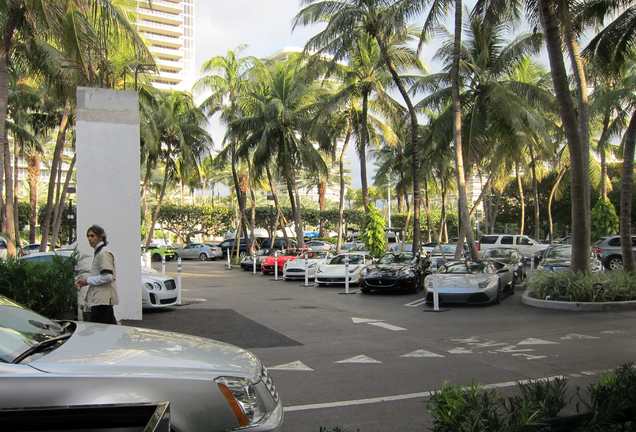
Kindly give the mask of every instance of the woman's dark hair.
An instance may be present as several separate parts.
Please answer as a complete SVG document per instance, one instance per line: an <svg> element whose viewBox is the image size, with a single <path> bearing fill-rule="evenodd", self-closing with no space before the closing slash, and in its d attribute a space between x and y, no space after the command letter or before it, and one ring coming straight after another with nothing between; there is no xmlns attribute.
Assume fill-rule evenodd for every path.
<svg viewBox="0 0 636 432"><path fill-rule="evenodd" d="M100 237L104 244L107 244L107 237L104 229L101 227L97 225L91 225L87 230L87 235L90 231L99 237Z"/></svg>

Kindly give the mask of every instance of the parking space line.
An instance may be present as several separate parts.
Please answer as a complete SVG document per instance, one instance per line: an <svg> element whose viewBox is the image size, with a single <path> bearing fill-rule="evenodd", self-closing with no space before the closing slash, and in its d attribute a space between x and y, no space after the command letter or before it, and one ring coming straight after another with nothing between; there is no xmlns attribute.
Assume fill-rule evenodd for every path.
<svg viewBox="0 0 636 432"><path fill-rule="evenodd" d="M439 390L434 390L422 392L403 394L353 400L349 400L323 403L288 406L284 408L284 412L294 412L333 408L338 408L388 402L413 399L428 398L439 392ZM562 374L556 376L552 376L540 378L528 379L517 381L512 381L483 385L482 388L485 389L506 388L513 387L520 383L526 384L534 380L541 380L552 381L556 379L561 379L565 378Z"/></svg>
<svg viewBox="0 0 636 432"><path fill-rule="evenodd" d="M404 304L404 306L409 307L418 307L426 303L426 297L418 299L417 299L410 302L411 303Z"/></svg>

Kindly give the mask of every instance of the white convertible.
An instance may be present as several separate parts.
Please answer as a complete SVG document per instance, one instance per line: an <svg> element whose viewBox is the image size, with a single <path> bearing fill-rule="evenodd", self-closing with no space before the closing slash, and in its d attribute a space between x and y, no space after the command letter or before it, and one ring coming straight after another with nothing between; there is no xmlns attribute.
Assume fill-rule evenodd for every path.
<svg viewBox="0 0 636 432"><path fill-rule="evenodd" d="M318 266L327 262L331 258L331 254L327 252L308 251L306 261L304 253L292 260L285 262L283 269L283 278L286 280L305 280L305 266L307 266L307 271L308 279L314 280Z"/></svg>
<svg viewBox="0 0 636 432"><path fill-rule="evenodd" d="M315 281L317 285L344 284L347 277L350 284L355 284L359 283L362 270L372 261L367 252L352 252L337 255L326 263L319 265L316 272ZM345 275L345 259L348 259L348 275Z"/></svg>

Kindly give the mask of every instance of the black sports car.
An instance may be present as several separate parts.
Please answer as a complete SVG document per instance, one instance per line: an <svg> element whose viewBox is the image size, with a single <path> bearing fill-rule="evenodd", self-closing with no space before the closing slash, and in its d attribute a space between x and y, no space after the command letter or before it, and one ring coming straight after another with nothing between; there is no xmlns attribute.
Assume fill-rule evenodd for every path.
<svg viewBox="0 0 636 432"><path fill-rule="evenodd" d="M360 285L362 293L368 293L372 291L409 291L416 292L423 289L423 282L425 277L428 273L430 263L427 258L408 252L392 253L386 254L375 264L369 266L362 271Z"/></svg>

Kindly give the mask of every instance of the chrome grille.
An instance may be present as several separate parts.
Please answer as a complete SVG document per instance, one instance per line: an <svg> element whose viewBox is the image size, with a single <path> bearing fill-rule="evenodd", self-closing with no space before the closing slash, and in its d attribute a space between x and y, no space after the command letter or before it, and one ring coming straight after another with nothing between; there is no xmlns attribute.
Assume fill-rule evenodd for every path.
<svg viewBox="0 0 636 432"><path fill-rule="evenodd" d="M263 365L261 375L261 379L266 386L275 401L278 402L279 400L279 396L277 392L276 388L270 375L266 367L264 366Z"/></svg>

